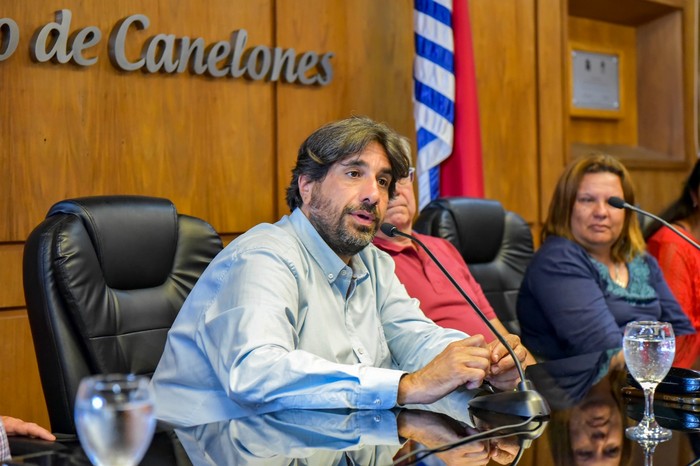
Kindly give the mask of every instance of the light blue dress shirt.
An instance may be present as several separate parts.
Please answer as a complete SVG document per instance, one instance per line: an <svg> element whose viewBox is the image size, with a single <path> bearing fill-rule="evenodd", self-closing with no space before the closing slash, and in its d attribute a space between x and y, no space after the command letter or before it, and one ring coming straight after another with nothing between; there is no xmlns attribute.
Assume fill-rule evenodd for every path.
<svg viewBox="0 0 700 466"><path fill-rule="evenodd" d="M391 465L394 454L403 446L398 435L396 413L386 410L343 412L334 412L307 410L286 410L265 414L181 429L176 430L177 436L193 465L261 465L265 466L312 465L326 466L369 465Z"/></svg>
<svg viewBox="0 0 700 466"><path fill-rule="evenodd" d="M395 406L400 376L423 367L453 341L465 338L465 333L439 327L422 314L415 299L410 298L394 273L394 263L390 256L370 244L346 264L331 250L301 211L298 209L275 224L258 225L228 245L207 268L186 300L169 333L164 353L152 380L156 396L157 418L182 425L194 425L240 416L244 413L300 408L313 409L341 408L386 409Z"/></svg>

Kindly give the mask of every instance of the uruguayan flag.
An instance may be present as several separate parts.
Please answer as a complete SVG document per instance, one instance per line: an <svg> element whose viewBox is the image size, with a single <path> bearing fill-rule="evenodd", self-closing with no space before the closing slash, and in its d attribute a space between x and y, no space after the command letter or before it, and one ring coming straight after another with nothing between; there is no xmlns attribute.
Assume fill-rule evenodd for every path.
<svg viewBox="0 0 700 466"><path fill-rule="evenodd" d="M439 179L439 164L452 154L454 135L455 78L454 73L454 43L452 27L452 0L414 0L414 24L416 57L414 63L414 113L417 135L417 143L418 149L417 164L419 196L419 205L421 209L433 199L439 197L440 192Z"/></svg>

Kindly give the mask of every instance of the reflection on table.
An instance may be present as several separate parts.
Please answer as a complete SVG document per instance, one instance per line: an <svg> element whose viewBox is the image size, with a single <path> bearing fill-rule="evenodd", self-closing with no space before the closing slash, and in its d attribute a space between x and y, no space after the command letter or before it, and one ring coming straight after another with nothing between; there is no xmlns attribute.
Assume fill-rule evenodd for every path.
<svg viewBox="0 0 700 466"><path fill-rule="evenodd" d="M193 465L243 464L248 465L282 465L295 464L320 465L391 465L408 440L418 449L398 464L411 464L429 457L430 449L454 443L463 443L434 454L442 464L486 464L491 460L501 464L510 464L521 449L522 444L541 434L544 423L536 422L496 432L481 439L466 443L460 441L506 425L493 423L514 421L523 424L521 419L473 418L473 422L457 419L440 412L414 409L384 411L324 411L292 410L276 412L175 430Z"/></svg>
<svg viewBox="0 0 700 466"><path fill-rule="evenodd" d="M623 366L614 362L618 349L538 364L528 369L528 374L536 383L539 390L548 400L552 408L551 420L546 432L537 442L520 464L585 465L624 465L651 464L654 458L662 465L685 465L694 461L700 453L696 445L697 432L700 432L700 419L696 405L664 402L661 398L665 395L658 394L654 405L658 423L675 431L670 441L655 445L641 445L626 438L624 434L624 428L636 425L643 416L644 402L640 391L631 389L627 371Z"/></svg>
<svg viewBox="0 0 700 466"><path fill-rule="evenodd" d="M401 446L397 433L395 415L392 411L321 412L317 411L289 410L175 430L193 465L208 465L238 464L247 465L287 465L296 460L303 460L302 464L332 465L337 464L390 464L394 454Z"/></svg>
<svg viewBox="0 0 700 466"><path fill-rule="evenodd" d="M550 419L526 422L521 418L468 409L469 395L458 393L430 406L416 406L386 411L321 411L295 410L252 414L193 427L178 427L158 433L142 465L297 465L389 465L408 452L414 454L398 463L403 465L418 461L424 465L446 464L451 465L511 464L515 462L522 466L589 464L622 465L644 464L644 448L624 437L624 428L637 423L642 414L643 401L627 388L625 367L615 366L615 350L542 363L528 368L527 374L552 407ZM651 458L664 465L688 465L700 455L700 404L680 404L658 399L654 406L659 422L675 431L672 439L655 447ZM59 451L51 462L30 455L15 457L25 464L88 464L76 441L51 446ZM497 430L504 426L518 423L523 425Z"/></svg>

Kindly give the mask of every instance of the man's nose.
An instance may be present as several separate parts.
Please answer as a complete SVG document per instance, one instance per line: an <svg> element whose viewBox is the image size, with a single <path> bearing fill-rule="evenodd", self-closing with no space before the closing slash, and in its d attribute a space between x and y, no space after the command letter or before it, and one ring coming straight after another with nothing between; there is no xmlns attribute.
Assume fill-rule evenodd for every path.
<svg viewBox="0 0 700 466"><path fill-rule="evenodd" d="M379 201L382 191L378 180L368 178L366 182L362 186L362 190L361 194L363 202L367 202L371 204L375 204Z"/></svg>

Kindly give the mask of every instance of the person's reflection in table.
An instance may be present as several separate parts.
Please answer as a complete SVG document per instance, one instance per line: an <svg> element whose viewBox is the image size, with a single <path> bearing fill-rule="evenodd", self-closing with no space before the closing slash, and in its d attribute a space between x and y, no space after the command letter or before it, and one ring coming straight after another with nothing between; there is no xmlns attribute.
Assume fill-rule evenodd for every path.
<svg viewBox="0 0 700 466"><path fill-rule="evenodd" d="M491 426L472 427L466 423L441 413L419 410L383 411L379 410L363 411L334 410L330 411L286 410L175 430L193 465L278 465L299 464L324 466L353 464L364 465L391 465L398 450L409 440L417 442L428 448L438 447L486 429ZM488 441L472 442L436 455L445 465L482 465L492 460L507 465L515 456L519 448L518 440L513 437Z"/></svg>
<svg viewBox="0 0 700 466"><path fill-rule="evenodd" d="M194 466L205 465L278 465L299 464L324 466L353 464L372 465L391 465L394 453L401 447L396 424L396 414L392 411L373 410L369 411L344 411L286 410L176 430L177 435Z"/></svg>
<svg viewBox="0 0 700 466"><path fill-rule="evenodd" d="M626 418L622 413L622 404L621 389L625 382L625 371L616 367L592 387L579 403L569 408L553 411L549 427L550 439L554 462L558 465L627 465L631 457L631 441L626 438L624 433Z"/></svg>

